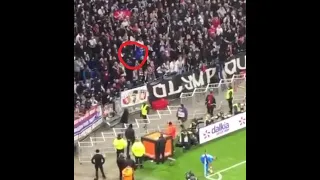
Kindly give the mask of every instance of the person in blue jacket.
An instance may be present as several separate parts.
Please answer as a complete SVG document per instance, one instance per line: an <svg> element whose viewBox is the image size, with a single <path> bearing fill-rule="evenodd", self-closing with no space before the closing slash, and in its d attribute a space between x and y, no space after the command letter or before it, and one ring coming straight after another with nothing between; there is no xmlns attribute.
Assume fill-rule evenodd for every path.
<svg viewBox="0 0 320 180"><path fill-rule="evenodd" d="M205 176L210 175L208 174L213 173L212 163L215 159L216 161L216 157L215 157L211 155L206 153L206 152L205 150L204 154L202 154L200 159L202 164L203 164L205 169L204 168L205 172Z"/></svg>

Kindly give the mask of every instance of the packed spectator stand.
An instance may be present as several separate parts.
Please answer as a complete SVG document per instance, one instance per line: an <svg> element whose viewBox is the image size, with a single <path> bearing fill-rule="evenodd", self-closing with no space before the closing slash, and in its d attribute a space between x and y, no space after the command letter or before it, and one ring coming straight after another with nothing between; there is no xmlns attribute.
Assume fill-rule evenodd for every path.
<svg viewBox="0 0 320 180"><path fill-rule="evenodd" d="M238 53L246 50L246 0L240 0L159 0L74 0L74 88L75 118L82 116L93 104L111 105L119 95L121 91L142 85L155 79L201 68L209 64L223 65L228 58ZM117 53L118 49L122 43L129 40L138 42L147 46L149 51L149 57L142 69L133 71L124 68L119 61ZM123 58L128 64L133 66L141 62L144 52L133 46L127 46L122 51Z"/></svg>

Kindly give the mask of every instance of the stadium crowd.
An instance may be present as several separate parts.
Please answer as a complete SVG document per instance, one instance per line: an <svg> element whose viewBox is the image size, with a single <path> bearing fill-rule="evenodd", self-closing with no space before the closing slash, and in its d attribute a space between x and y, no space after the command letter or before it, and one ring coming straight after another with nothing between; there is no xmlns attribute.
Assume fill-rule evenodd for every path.
<svg viewBox="0 0 320 180"><path fill-rule="evenodd" d="M121 91L142 85L155 79L201 68L209 64L223 65L227 58L245 50L246 46L246 0L240 0L115 0L74 0L74 91L75 113L75 118L82 114L94 104L112 104L115 98L119 96ZM149 57L142 69L133 71L124 68L119 61L117 53L118 49L122 43L129 40L136 41L148 47ZM144 52L139 47L127 46L122 51L122 55L127 64L134 66L142 60Z"/></svg>

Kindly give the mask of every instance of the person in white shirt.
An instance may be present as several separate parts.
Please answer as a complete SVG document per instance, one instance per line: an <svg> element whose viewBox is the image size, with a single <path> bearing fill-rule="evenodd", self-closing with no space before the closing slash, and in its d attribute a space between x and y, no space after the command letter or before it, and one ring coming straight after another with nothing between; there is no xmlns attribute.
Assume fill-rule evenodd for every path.
<svg viewBox="0 0 320 180"><path fill-rule="evenodd" d="M157 77L162 77L164 75L163 66L164 65L160 66L156 69Z"/></svg>
<svg viewBox="0 0 320 180"><path fill-rule="evenodd" d="M94 106L98 104L97 100L93 97L92 96L90 100L92 104L92 106Z"/></svg>
<svg viewBox="0 0 320 180"><path fill-rule="evenodd" d="M126 20L124 20L121 24L122 27L126 27L129 26L129 22Z"/></svg>
<svg viewBox="0 0 320 180"><path fill-rule="evenodd" d="M218 27L216 29L216 33L217 35L221 35L223 32L223 30L221 26L219 24Z"/></svg>
<svg viewBox="0 0 320 180"><path fill-rule="evenodd" d="M170 70L170 74L171 73L178 72L174 70L176 70L176 65L174 60L172 61L171 61L169 66Z"/></svg>
<svg viewBox="0 0 320 180"><path fill-rule="evenodd" d="M163 67L165 71L165 74L168 74L170 72L169 61L165 62L167 63L163 63Z"/></svg>
<svg viewBox="0 0 320 180"><path fill-rule="evenodd" d="M177 61L178 69L178 73L181 74L184 72L185 72L185 63L184 59L180 56Z"/></svg>
<svg viewBox="0 0 320 180"><path fill-rule="evenodd" d="M226 12L225 8L221 6L218 10L217 12L220 17L225 17L223 16L227 13Z"/></svg>
<svg viewBox="0 0 320 180"><path fill-rule="evenodd" d="M90 40L89 41L89 45L90 43L89 47L92 48L96 48L94 47L98 44L97 43L96 39L92 36Z"/></svg>
<svg viewBox="0 0 320 180"><path fill-rule="evenodd" d="M175 62L175 71L179 74L183 73L182 72L182 66L180 61L179 60L178 58Z"/></svg>
<svg viewBox="0 0 320 180"><path fill-rule="evenodd" d="M84 35L82 33L78 33L78 36L77 34L75 41L77 42L75 43L81 44L81 43L84 39Z"/></svg>
<svg viewBox="0 0 320 180"><path fill-rule="evenodd" d="M103 10L104 7L103 6L98 10L98 14L101 16L103 16L105 12L104 8Z"/></svg>
<svg viewBox="0 0 320 180"><path fill-rule="evenodd" d="M76 90L78 86L78 85L75 80L75 77L74 79L74 93L77 94Z"/></svg>

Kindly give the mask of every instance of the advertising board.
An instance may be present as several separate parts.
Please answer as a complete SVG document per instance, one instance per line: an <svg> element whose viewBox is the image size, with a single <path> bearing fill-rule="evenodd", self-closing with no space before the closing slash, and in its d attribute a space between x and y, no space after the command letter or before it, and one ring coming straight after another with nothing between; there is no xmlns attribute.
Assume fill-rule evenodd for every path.
<svg viewBox="0 0 320 180"><path fill-rule="evenodd" d="M235 131L242 129L246 127L246 112L243 113L239 114L238 114L229 118L215 123L199 129L199 143L202 144L212 140L228 134Z"/></svg>

